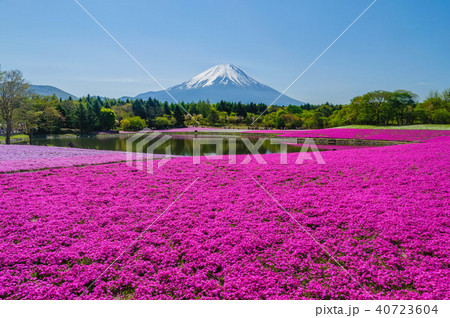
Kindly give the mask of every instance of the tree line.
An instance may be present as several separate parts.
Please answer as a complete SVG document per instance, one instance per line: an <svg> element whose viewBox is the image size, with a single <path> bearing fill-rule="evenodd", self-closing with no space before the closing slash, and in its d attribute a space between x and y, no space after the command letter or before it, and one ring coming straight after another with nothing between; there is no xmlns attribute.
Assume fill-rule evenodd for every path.
<svg viewBox="0 0 450 318"><path fill-rule="evenodd" d="M63 100L54 96L41 96L29 93L29 85L19 70L0 71L0 117L2 123L0 133L5 134L7 143L9 143L12 132L19 131L32 137L34 133L41 134L61 133L70 131L82 133L88 133L109 130L137 131L147 127L154 129L163 129L190 126L239 126L284 129L314 129L359 124L381 125L430 124L450 124L450 88L441 92L433 91L422 103L414 93L404 90L389 91L377 90L353 98L348 105L335 105L328 103L317 105L306 104L302 105L290 105L285 107L251 103L247 104L222 101L215 103L204 101L177 104L159 101L151 98L147 100L138 99L130 100L111 99L88 95L75 100L71 99Z"/></svg>

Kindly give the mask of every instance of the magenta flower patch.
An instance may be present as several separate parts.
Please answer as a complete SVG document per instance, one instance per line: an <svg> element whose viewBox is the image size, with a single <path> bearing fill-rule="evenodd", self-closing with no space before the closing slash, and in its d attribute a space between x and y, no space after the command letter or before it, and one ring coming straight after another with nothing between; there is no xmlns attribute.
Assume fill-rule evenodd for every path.
<svg viewBox="0 0 450 318"><path fill-rule="evenodd" d="M443 136L446 137L450 136L450 131L428 130L406 130L384 129L361 129L339 128L333 128L327 129L297 131L267 130L252 131L248 131L245 133L264 133L279 134L279 137L308 138L322 138L345 139L383 140L396 141L407 141L411 142L424 141L429 139Z"/></svg>
<svg viewBox="0 0 450 318"><path fill-rule="evenodd" d="M322 165L307 161L301 165L294 164L296 154L289 154L289 165L278 164L278 154L264 155L267 165L259 165L254 159L247 165L229 165L226 159L206 161L194 166L191 158L176 158L152 175L120 163L74 167L0 175L0 299L333 299L449 299L449 283L448 206L450 138L442 137L423 143L322 153L326 164ZM287 211L281 209L274 199Z"/></svg>
<svg viewBox="0 0 450 318"><path fill-rule="evenodd" d="M0 145L0 172L26 171L52 168L78 166L116 162L125 161L128 159L125 152L97 150L89 149L37 146L21 145ZM132 154L131 157L134 160L145 160L147 155L140 155ZM152 156L158 157L157 154Z"/></svg>

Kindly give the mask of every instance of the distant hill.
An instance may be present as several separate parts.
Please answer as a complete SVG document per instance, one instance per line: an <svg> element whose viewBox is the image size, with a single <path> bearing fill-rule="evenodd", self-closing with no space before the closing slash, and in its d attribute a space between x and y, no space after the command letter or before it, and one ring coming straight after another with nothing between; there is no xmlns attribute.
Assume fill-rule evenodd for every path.
<svg viewBox="0 0 450 318"><path fill-rule="evenodd" d="M284 95L272 88L259 82L249 76L235 65L225 64L219 64L201 73L189 80L185 82L167 89L167 91L179 101L188 102L202 100L208 100L214 104L222 100L226 101L248 103L252 102L257 103L271 104L276 100L275 104L281 106L290 105L301 105L305 103ZM163 101L173 102L173 99L164 91L151 91L135 96L134 98L148 99L150 97ZM120 99L124 100L128 98L134 99L126 96Z"/></svg>
<svg viewBox="0 0 450 318"><path fill-rule="evenodd" d="M58 98L65 99L69 99L70 96L73 99L77 99L77 97L60 89L53 86L45 85L30 85L29 91L36 94L43 96L52 96L54 93Z"/></svg>

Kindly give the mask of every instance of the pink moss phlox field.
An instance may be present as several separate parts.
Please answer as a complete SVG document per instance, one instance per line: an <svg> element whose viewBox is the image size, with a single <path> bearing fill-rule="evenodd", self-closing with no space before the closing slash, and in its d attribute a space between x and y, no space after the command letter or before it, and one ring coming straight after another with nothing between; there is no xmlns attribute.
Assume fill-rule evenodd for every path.
<svg viewBox="0 0 450 318"><path fill-rule="evenodd" d="M450 131L442 130L406 130L384 129L361 129L339 128L332 128L330 129L324 129L300 131L288 131L274 130L246 131L246 133L262 133L279 134L279 137L306 138L308 137L313 138L353 139L376 140L398 141L413 142L422 141L442 136L446 137L450 136Z"/></svg>
<svg viewBox="0 0 450 318"><path fill-rule="evenodd" d="M66 167L81 165L85 165L106 163L123 161L127 160L127 156L125 152L85 149L41 146L19 145L0 145L0 172L24 171L31 170L36 170L49 168ZM136 156L133 152L131 158L140 160L144 160L148 157L144 154ZM156 157L159 155L153 155Z"/></svg>
<svg viewBox="0 0 450 318"><path fill-rule="evenodd" d="M317 144L316 147L320 150L344 150L359 149L371 147L369 146L349 145L325 145ZM306 146L304 145L306 144L291 143L285 142L281 142L284 144L300 147ZM312 146L309 144L305 145L309 148Z"/></svg>
<svg viewBox="0 0 450 318"><path fill-rule="evenodd" d="M231 165L225 160L202 160L200 165L192 165L192 158L174 158L152 175L120 163L0 175L0 299L77 299L135 299L372 299L449 299L449 223L448 215L450 180L449 175L450 137L438 141L321 153L326 163L322 166L310 161L300 165L293 164L297 154L289 154L287 165L278 164L279 154L264 155L267 165L257 164L254 159L247 165ZM348 272L343 271L310 237L303 228L324 246ZM295 223L265 192L252 178L256 179L300 224ZM156 218L198 177L197 181L153 224ZM101 276L101 273L125 250L123 256ZM142 234L141 240L133 243Z"/></svg>
<svg viewBox="0 0 450 318"><path fill-rule="evenodd" d="M66 157L76 157L81 156L83 157L93 155L91 156L102 154L113 154L118 152L112 151L103 151L91 149L70 148L60 147L39 146L21 145L0 145L0 161L26 160L27 159L46 159Z"/></svg>

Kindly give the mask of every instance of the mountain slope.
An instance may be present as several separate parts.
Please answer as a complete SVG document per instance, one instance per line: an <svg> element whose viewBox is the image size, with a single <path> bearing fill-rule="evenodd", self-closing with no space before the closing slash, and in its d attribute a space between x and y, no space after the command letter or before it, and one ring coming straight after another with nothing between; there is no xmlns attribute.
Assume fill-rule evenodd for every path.
<svg viewBox="0 0 450 318"><path fill-rule="evenodd" d="M30 85L29 91L35 94L43 96L52 96L54 93L58 98L67 99L70 97L73 99L77 99L77 97L58 88L53 86L45 85Z"/></svg>
<svg viewBox="0 0 450 318"><path fill-rule="evenodd" d="M225 64L219 64L195 76L189 80L178 85L168 88L167 91L179 101L189 102L208 99L213 104L222 100L234 102L251 103L249 102L271 104L281 93L270 87L259 82L249 76L235 65ZM150 97L163 101L173 102L173 99L163 90L161 91L152 91L137 95L135 98L147 99ZM300 105L305 103L283 95L274 103L277 105Z"/></svg>

